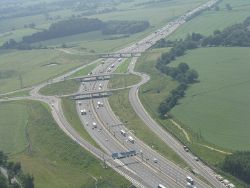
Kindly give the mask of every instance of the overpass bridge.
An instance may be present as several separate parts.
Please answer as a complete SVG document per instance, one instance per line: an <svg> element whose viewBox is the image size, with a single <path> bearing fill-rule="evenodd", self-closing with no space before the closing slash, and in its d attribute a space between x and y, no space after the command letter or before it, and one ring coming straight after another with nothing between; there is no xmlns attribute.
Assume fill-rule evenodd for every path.
<svg viewBox="0 0 250 188"><path fill-rule="evenodd" d="M89 99L98 98L108 97L112 95L112 92L110 91L102 91L98 92L89 92L76 94L71 96L73 98L71 99L78 100L85 100Z"/></svg>
<svg viewBox="0 0 250 188"><path fill-rule="evenodd" d="M104 80L108 80L114 75L128 75L128 73L114 73L110 74L93 74L85 76L72 78L73 79L74 79L81 82L86 82L97 81Z"/></svg>
<svg viewBox="0 0 250 188"><path fill-rule="evenodd" d="M101 58L124 58L135 57L139 57L141 56L141 52L124 52L122 53L100 53L99 56Z"/></svg>

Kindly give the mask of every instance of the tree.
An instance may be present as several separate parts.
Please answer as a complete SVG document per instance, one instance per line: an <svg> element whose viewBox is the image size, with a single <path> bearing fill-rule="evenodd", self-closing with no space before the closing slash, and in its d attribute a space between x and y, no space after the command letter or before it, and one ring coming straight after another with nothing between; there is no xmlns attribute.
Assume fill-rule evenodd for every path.
<svg viewBox="0 0 250 188"><path fill-rule="evenodd" d="M198 72L192 69L190 70L188 70L185 75L187 83L192 83L197 80L198 76Z"/></svg>
<svg viewBox="0 0 250 188"><path fill-rule="evenodd" d="M189 71L189 67L188 64L184 63L180 63L177 68L178 68L178 70L182 72L183 73L185 73L188 69Z"/></svg>
<svg viewBox="0 0 250 188"><path fill-rule="evenodd" d="M1 150L0 152L0 166L4 166L7 162L7 157Z"/></svg>
<svg viewBox="0 0 250 188"><path fill-rule="evenodd" d="M34 188L34 177L33 176L29 174L24 174L26 175L22 175L21 180L22 180L22 184L24 188Z"/></svg>
<svg viewBox="0 0 250 188"><path fill-rule="evenodd" d="M228 3L225 5L227 10L230 11L232 10L232 8L230 4Z"/></svg>
<svg viewBox="0 0 250 188"><path fill-rule="evenodd" d="M8 188L8 184L6 178L5 180L5 176L4 178L0 173L0 188Z"/></svg>

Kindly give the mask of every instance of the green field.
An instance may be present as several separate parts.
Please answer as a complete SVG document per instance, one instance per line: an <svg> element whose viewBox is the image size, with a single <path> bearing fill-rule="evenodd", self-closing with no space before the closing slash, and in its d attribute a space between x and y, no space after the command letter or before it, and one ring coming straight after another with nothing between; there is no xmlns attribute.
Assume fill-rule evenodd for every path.
<svg viewBox="0 0 250 188"><path fill-rule="evenodd" d="M129 102L128 95L128 88L127 90L117 91L110 97L109 98L109 102L112 109L119 118L126 126L129 130L132 130L135 135L149 146L153 148L155 150L162 154L167 158L173 161L183 167L186 167L187 165L179 156L160 139L147 127L137 115L134 111L132 107Z"/></svg>
<svg viewBox="0 0 250 188"><path fill-rule="evenodd" d="M115 188L120 187L125 188L129 187L129 182L117 174L110 168L106 169L102 168L102 163L91 155L69 138L61 131L53 120L47 108L43 105L41 103L29 101L18 102L14 102L1 104L0 108L1 112L1 121L6 122L0 124L1 136L0 150L11 153L10 157L13 160L21 162L24 172L28 172L34 175L35 179L35 187L40 188L69 188L73 187L90 188L95 187L95 177L97 180L97 186L103 188ZM27 130L27 137L30 145L25 152L14 154L22 149L23 150L26 144L25 127Z"/></svg>
<svg viewBox="0 0 250 188"><path fill-rule="evenodd" d="M3 51L0 55L0 70L1 74L0 81L0 93L6 92L19 89L33 85L46 80L55 76L61 74L81 65L87 64L92 61L96 57L92 56L69 55L55 50L31 50L27 51Z"/></svg>
<svg viewBox="0 0 250 188"><path fill-rule="evenodd" d="M236 23L240 23L240 22L244 21L245 18L249 16L250 8L250 4L249 0L225 0L219 4L220 10L221 11L215 11L213 10L204 12L199 16L193 19L182 26L173 34L169 37L167 38L172 40L175 39L183 38L187 36L187 34L194 32L203 34L204 35L208 35L212 34L214 30L219 29L223 29ZM225 4L226 4L228 3L232 6L233 10L229 11L225 9Z"/></svg>
<svg viewBox="0 0 250 188"><path fill-rule="evenodd" d="M43 95L51 96L56 95L65 95L72 94L77 92L79 88L81 83L79 81L73 80L65 80L63 81L47 85L45 87L41 88L39 92Z"/></svg>
<svg viewBox="0 0 250 188"><path fill-rule="evenodd" d="M28 116L27 107L26 105L17 103L18 104L10 103L0 103L0 117L1 121L0 126L0 136L1 140L0 145L1 150L3 150L8 153L16 153L20 152L24 150L27 144L27 141L25 137L25 130L28 122L27 121Z"/></svg>
<svg viewBox="0 0 250 188"><path fill-rule="evenodd" d="M248 113L250 110L250 103L248 99L250 92L250 78L249 74L250 68L249 62L250 56L250 48L203 48L186 53L188 54L178 59L172 64L174 65L180 62L186 62L200 74L199 78L200 82L193 85L189 88L184 99L180 101L180 105L176 106L172 111L173 115L184 124L192 129L192 130L201 134L204 139L214 144L225 148L237 150L250 150L250 142L249 138L250 134L250 121Z"/></svg>
<svg viewBox="0 0 250 188"><path fill-rule="evenodd" d="M185 144L190 146L194 152L201 158L214 165L218 163L223 160L225 155L222 153L213 151L206 148L200 145L201 143L207 145L208 143L201 139L196 137L197 135L188 127L182 124L181 125L192 141L191 143L188 141L186 136L183 131L174 124L168 119L160 119L159 117L158 108L161 102L165 100L169 95L172 90L176 88L177 83L169 77L164 74L160 73L155 67L156 62L157 58L159 58L162 53L169 51L168 47L159 49L153 49L151 53L144 54L143 56L139 58L138 62L136 64L135 70L141 72L147 73L151 79L139 89L139 97L142 103L145 108L156 121L164 128L175 136Z"/></svg>
<svg viewBox="0 0 250 188"><path fill-rule="evenodd" d="M93 32L75 35L41 42L41 44L51 46L60 46L64 43L71 46L75 46L79 50L89 52L89 51L102 52L110 52L121 48L139 39L173 19L185 13L186 11L191 9L206 1L207 0L188 0L166 1L150 4L145 3L145 1L137 0L129 2L116 4L117 11L105 13L100 13L84 17L89 17L98 18L104 21L111 20L148 20L152 26L144 32L132 35L126 38L112 39L118 36L108 36L104 35L100 32ZM0 24L0 44L11 38L19 41L23 36L31 34L37 30L45 29L49 27L51 23L64 19L68 19L73 15L79 15L84 12L75 12L75 10L66 9L64 10L58 10L49 12L49 16L56 17L60 15L61 19L49 20L45 20L45 15L41 14L31 16L27 16L2 20ZM25 28L23 26L31 23L35 23L36 25L35 29Z"/></svg>
<svg viewBox="0 0 250 188"><path fill-rule="evenodd" d="M131 74L127 75L113 75L110 80L108 84L108 88L113 89L126 87L131 86L138 83L141 79L139 76Z"/></svg>

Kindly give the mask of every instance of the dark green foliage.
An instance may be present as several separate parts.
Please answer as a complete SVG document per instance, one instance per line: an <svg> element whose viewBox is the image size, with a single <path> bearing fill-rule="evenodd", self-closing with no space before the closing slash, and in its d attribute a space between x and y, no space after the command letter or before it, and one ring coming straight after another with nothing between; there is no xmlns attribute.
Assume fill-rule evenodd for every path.
<svg viewBox="0 0 250 188"><path fill-rule="evenodd" d="M0 175L0 188L20 188L21 186L15 182L13 183L11 183L11 179L15 177L19 177L23 188L34 188L34 177L29 174L24 174L22 171L20 162L16 162L8 161L8 156L1 151L0 152L0 166L4 167L7 171L8 175L8 181L5 177L1 176L1 172Z"/></svg>
<svg viewBox="0 0 250 188"><path fill-rule="evenodd" d="M231 155L226 156L226 157L223 164L222 165L222 169L227 172L228 172L234 176L244 181L249 184L250 184L250 153L249 151L247 152L237 152Z"/></svg>
<svg viewBox="0 0 250 188"><path fill-rule="evenodd" d="M27 36L23 37L23 42L27 43L31 43L36 42L62 37L77 34L82 33L99 30L103 27L103 22L97 19L90 19L84 18L82 19L73 19L60 21L51 25L48 30L47 30L40 32L35 33L30 36Z"/></svg>
<svg viewBox="0 0 250 188"><path fill-rule="evenodd" d="M2 176L0 172L0 188L8 188L8 183L5 177Z"/></svg>
<svg viewBox="0 0 250 188"><path fill-rule="evenodd" d="M5 166L7 162L7 160L8 158L6 154L4 154L1 150L0 153L0 166Z"/></svg>
<svg viewBox="0 0 250 188"><path fill-rule="evenodd" d="M10 49L29 50L33 48L46 48L38 44L38 45L31 44L37 42L68 36L83 33L95 31L102 31L102 33L106 35L121 34L128 35L136 33L143 31L149 27L149 21L114 21L104 22L98 19L90 18L72 18L74 19L60 21L52 24L49 29L35 33L29 36L24 36L22 42L16 42L15 40L11 39L5 42L1 47L3 49Z"/></svg>
<svg viewBox="0 0 250 188"><path fill-rule="evenodd" d="M34 177L29 174L24 174L26 175L23 175L20 177L22 182L23 187L26 188L34 188Z"/></svg>
<svg viewBox="0 0 250 188"><path fill-rule="evenodd" d="M143 31L149 27L149 22L147 21L110 21L106 23L102 29L102 33L106 35L115 34L132 34L137 33Z"/></svg>

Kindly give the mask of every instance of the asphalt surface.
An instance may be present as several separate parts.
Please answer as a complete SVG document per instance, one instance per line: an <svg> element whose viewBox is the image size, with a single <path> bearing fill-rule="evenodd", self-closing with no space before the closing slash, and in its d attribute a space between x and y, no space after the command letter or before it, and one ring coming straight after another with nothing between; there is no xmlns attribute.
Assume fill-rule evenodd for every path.
<svg viewBox="0 0 250 188"><path fill-rule="evenodd" d="M24 98L38 100L48 103L52 110L52 114L61 129L71 138L77 143L89 151L104 162L103 163L111 167L132 182L136 187L157 187L160 182L167 187L186 187L186 182L185 178L187 174L193 176L187 171L182 169L170 161L160 155L137 138L135 136L132 131L126 129L112 111L106 99L97 99L81 101L81 105L77 105L78 111L84 126L89 133L103 149L105 152L94 147L81 137L69 124L63 114L60 98L52 96L41 96L38 91L47 84L61 81L84 67L79 68L64 75L45 83L34 86L31 92L31 97L22 97ZM138 87L149 79L148 75L143 75L139 73L134 73L142 76L142 82L131 89L130 94L130 99L135 110L142 119L152 130L181 156L191 166L199 170L200 174L211 183L213 187L223 187L215 178L212 173L211 169L199 162L194 161L193 156L184 152L181 144L154 122L147 113L141 104L138 98ZM213 0L187 13L183 16L168 24L135 44L121 50L117 53L125 53L130 52L137 53L141 53L148 49L158 40L166 37L182 25L189 16L200 10L210 6L217 1ZM106 59L105 63L99 66L94 70L93 74L100 74L104 72L111 73L121 63L118 59ZM107 81L83 83L79 91L86 92L86 90L89 92L103 90L107 88ZM119 160L114 160L110 157L113 152L126 151L133 149L137 150L137 156L126 158ZM134 138L135 143L128 142L128 136L125 137L120 134L121 129L126 130L128 134ZM211 187L194 177L196 187ZM129 71L133 72L133 66L136 61L135 57L130 65ZM85 115L81 115L80 111L84 107L88 113ZM110 71L111 64L115 64L115 67ZM98 102L102 102L104 106L98 106ZM97 126L92 126L94 121ZM102 84L101 89L99 84Z"/></svg>

